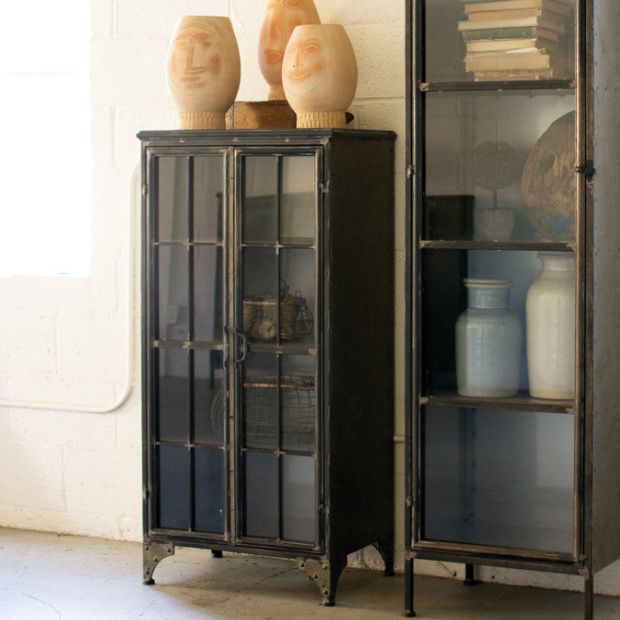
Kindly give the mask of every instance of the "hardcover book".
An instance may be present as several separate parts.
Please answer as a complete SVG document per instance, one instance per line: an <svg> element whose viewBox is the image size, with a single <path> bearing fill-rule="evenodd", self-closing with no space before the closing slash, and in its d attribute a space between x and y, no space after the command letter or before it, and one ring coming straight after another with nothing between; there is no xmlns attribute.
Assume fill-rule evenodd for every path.
<svg viewBox="0 0 620 620"><path fill-rule="evenodd" d="M522 9L530 9L549 10L553 12L567 17L572 14L572 6L558 0L479 0L475 1L471 0L465 0L464 11L467 15L479 12Z"/></svg>
<svg viewBox="0 0 620 620"><path fill-rule="evenodd" d="M561 35L565 34L565 27L563 23L559 23L546 17L538 17L534 17L511 19L492 19L475 21L466 20L457 22L459 31L466 31L488 29L514 28L537 27L555 32Z"/></svg>
<svg viewBox="0 0 620 620"><path fill-rule="evenodd" d="M462 34L465 41L482 40L491 40L517 38L542 38L556 42L560 41L559 35L552 31L538 27L532 26L533 27L509 28L493 28L462 31Z"/></svg>

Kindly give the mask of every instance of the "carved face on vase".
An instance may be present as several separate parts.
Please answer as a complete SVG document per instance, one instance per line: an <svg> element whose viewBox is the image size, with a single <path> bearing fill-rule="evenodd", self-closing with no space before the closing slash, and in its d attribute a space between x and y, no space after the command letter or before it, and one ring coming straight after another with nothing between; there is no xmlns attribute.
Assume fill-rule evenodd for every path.
<svg viewBox="0 0 620 620"><path fill-rule="evenodd" d="M215 29L205 24L202 28L190 27L181 30L174 40L170 51L168 68L171 82L178 87L192 91L215 85L221 73L223 50L221 38Z"/></svg>
<svg viewBox="0 0 620 620"><path fill-rule="evenodd" d="M357 65L354 50L345 30L340 24L299 25L290 38L285 55L283 66L283 85L288 102L296 113L298 127L344 127L347 108L354 98L357 86Z"/></svg>
<svg viewBox="0 0 620 620"><path fill-rule="evenodd" d="M259 62L262 73L268 83L273 87L281 85L282 79L282 64L287 44L293 31L297 26L305 24L320 24L318 13L312 0L268 0L266 13L261 29L259 47Z"/></svg>
<svg viewBox="0 0 620 620"><path fill-rule="evenodd" d="M168 87L171 97L183 114L207 113L222 114L232 105L238 91L240 79L240 63L238 47L231 22L228 18L216 16L184 16L179 22L172 36L167 58L167 67Z"/></svg>
<svg viewBox="0 0 620 620"><path fill-rule="evenodd" d="M298 37L291 41L287 53L283 71L287 84L288 90L294 94L301 95L314 91L324 80L330 64L330 51L328 43L319 31L314 36Z"/></svg>

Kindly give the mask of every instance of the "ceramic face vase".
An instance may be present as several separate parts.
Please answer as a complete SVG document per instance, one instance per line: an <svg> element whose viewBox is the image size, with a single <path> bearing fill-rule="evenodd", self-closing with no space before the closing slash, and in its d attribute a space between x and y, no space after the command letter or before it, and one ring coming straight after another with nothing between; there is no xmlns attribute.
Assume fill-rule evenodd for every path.
<svg viewBox="0 0 620 620"><path fill-rule="evenodd" d="M171 97L179 109L182 129L225 129L225 113L233 104L238 91L240 80L240 58L237 43L230 20L225 17L187 16L182 18L177 25L168 51L167 66L168 88Z"/></svg>
<svg viewBox="0 0 620 620"><path fill-rule="evenodd" d="M268 0L265 17L261 29L259 43L259 63L261 71L270 88L269 100L285 100L285 95L282 84L282 65L287 44L293 31L297 26L305 24L319 24L320 20L313 0Z"/></svg>
<svg viewBox="0 0 620 620"><path fill-rule="evenodd" d="M574 256L566 253L541 252L539 257L543 265L542 273L529 289L526 302L527 324L528 371L531 396L536 398L551 399L573 399L575 394L575 261Z"/></svg>
<svg viewBox="0 0 620 620"><path fill-rule="evenodd" d="M510 282L498 280L482 280L466 279L465 284L468 290L469 307L459 318L456 325L456 361L458 394L467 397L490 398L501 398L514 396L518 393L522 342L522 328L520 320L509 308Z"/></svg>
<svg viewBox="0 0 620 620"><path fill-rule="evenodd" d="M305 25L296 27L290 39L286 51L283 66L283 85L287 99L297 115L297 126L301 128L344 128L346 123L346 111L353 100L357 87L358 70L354 51L346 32L341 25Z"/></svg>

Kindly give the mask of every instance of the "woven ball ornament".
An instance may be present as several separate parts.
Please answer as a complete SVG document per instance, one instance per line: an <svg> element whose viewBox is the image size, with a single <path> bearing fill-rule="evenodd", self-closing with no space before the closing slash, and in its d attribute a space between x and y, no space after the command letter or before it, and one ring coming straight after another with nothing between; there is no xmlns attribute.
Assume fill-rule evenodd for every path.
<svg viewBox="0 0 620 620"><path fill-rule="evenodd" d="M575 239L576 195L575 167L576 163L575 138L575 113L571 112L556 120L552 124L536 143L525 164L522 180L522 195L526 214L535 231L544 239L554 241L570 241Z"/></svg>

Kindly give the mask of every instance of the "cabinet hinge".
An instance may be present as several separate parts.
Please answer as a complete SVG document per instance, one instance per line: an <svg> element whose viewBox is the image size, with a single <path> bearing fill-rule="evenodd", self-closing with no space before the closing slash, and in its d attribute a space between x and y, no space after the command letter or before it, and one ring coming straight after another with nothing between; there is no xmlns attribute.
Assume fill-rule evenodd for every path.
<svg viewBox="0 0 620 620"><path fill-rule="evenodd" d="M146 184L143 184L141 190L143 198L147 196L149 191L148 184L144 183Z"/></svg>
<svg viewBox="0 0 620 620"><path fill-rule="evenodd" d="M143 501L148 501L149 497L149 491L147 487L148 486L143 486Z"/></svg>
<svg viewBox="0 0 620 620"><path fill-rule="evenodd" d="M407 168L406 172L407 174L407 178L412 178L414 177L416 173L415 168L413 165L408 165Z"/></svg>
<svg viewBox="0 0 620 620"><path fill-rule="evenodd" d="M320 190L322 194L326 194L329 193L329 181L326 183L321 183L320 186Z"/></svg>
<svg viewBox="0 0 620 620"><path fill-rule="evenodd" d="M575 167L575 171L580 174L584 174L585 178L587 182L592 182L593 178L596 173L596 169L595 169L593 160L586 160L585 164L581 164Z"/></svg>
<svg viewBox="0 0 620 620"><path fill-rule="evenodd" d="M406 498L406 506L407 508L411 508L413 505L413 499L411 495L408 495Z"/></svg>

